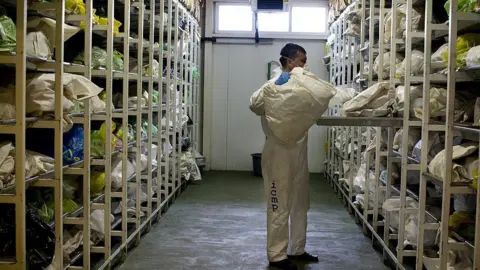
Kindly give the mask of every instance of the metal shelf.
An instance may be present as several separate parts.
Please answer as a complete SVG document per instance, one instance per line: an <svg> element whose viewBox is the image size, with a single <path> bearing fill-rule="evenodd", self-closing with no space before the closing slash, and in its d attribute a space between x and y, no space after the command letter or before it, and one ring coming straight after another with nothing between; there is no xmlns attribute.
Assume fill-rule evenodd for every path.
<svg viewBox="0 0 480 270"><path fill-rule="evenodd" d="M350 15L355 7L375 6L379 8L378 13L371 9L369 13L361 12L361 26L362 31L358 48L362 55L368 55L369 63L360 62L361 66L358 79L370 86L386 77L373 74L373 57L388 51L392 54L405 53L405 74L411 74L412 59L408 57L412 50L423 44L424 54L424 74L417 76L404 76L400 80L395 79L396 65L391 62L389 75L386 80L393 86L405 84L404 108L410 108L410 89L413 84L424 84L423 96L428 97L431 84L446 85L449 101L453 101L447 104L445 123L429 120L429 99L424 99L423 109L427 112L422 120L411 119L410 110L403 110L402 118L339 117L340 107L330 108L328 115L318 120L317 125L329 126L327 134L326 174L332 186L342 199L350 204L362 221L364 232L371 231L372 235L383 246L384 258L388 258L399 268L403 270L406 257L416 257L416 263L413 267L418 270L423 269L423 244L424 230L437 228L441 230L440 253L440 270L446 270L447 253L452 250L466 250L474 261L472 269L478 268L480 264L480 233L476 233L475 243L467 242L454 232L449 231L448 223L439 220L448 220L450 215L450 202L452 194L477 194L477 205L480 205L480 196L469 183L450 183L452 146L453 131L460 131L465 139L479 142L480 128L465 124L453 123L453 117L456 82L472 82L479 67L462 68L456 71L454 46L450 46L448 73L442 74L431 74L431 42L447 37L449 45L454 45L458 35L477 25L480 20L480 14L460 12L456 12L458 3L451 3L449 24L432 24L433 5L431 1L417 0L393 1L390 10L394 18L399 11L399 5L406 4L406 36L402 41L396 37L397 21L392 19L391 44L384 44L386 4L384 0L374 1L355 1L346 12ZM429 132L447 132L445 147L447 154L446 179L441 179L428 172L427 159L417 160L392 150L393 135L398 128L403 128L403 142L409 141L409 129L422 126L422 145L428 145ZM340 53L352 43L340 34L350 25L343 14L329 28L334 37L330 70L330 81L335 85L352 85L348 73L348 64L352 56L347 57ZM389 213L385 214L383 223L379 221L378 194L386 191L385 200L389 198L391 190L400 196L399 225L396 237L397 247L392 247L391 233L387 229L381 237L377 230L380 225L389 228ZM370 168L374 168L375 190L369 190L369 184L365 184L364 193L364 209L356 209L352 195L353 174L343 171L345 167L358 169L362 163L367 168L365 178L370 179ZM418 217L419 221L417 251L406 249L404 242L406 213L410 213L405 204L407 195L419 201ZM443 205L440 216L433 216L426 208L427 195L426 190L427 181L442 187ZM413 6L425 6L425 30L412 29ZM420 171L420 190L418 194L407 188L407 175L410 170ZM400 184L393 186L391 166L393 162L402 162ZM386 167L388 180L380 180L380 158ZM374 209L369 208L369 194L374 194ZM449 234L456 240L457 244L447 244ZM408 153L408 144L404 143L400 152ZM425 223L425 216L433 218L434 224ZM384 140L370 143L373 135ZM369 146L374 148L370 152L360 153ZM383 66L384 57L379 57L379 66ZM367 215L373 215L373 222L368 220ZM480 231L480 224L476 223L476 232ZM476 220L480 220L480 211L477 211ZM368 38L379 37L380 42ZM365 132L365 127L376 127L373 131L369 128ZM364 71L364 65L368 65L368 71ZM381 136L386 131L389 136ZM357 150L351 150L354 144ZM367 18L377 18L372 21Z"/></svg>
<svg viewBox="0 0 480 270"><path fill-rule="evenodd" d="M85 14L66 14L63 2L37 3L28 6L25 0L7 0L5 7L16 12L16 52L26 52L27 17L34 15L55 18L55 55L50 59L13 53L0 53L0 64L15 70L15 119L0 121L0 133L15 135L15 185L1 191L12 194L0 194L0 208L5 203L16 204L15 259L0 258L0 269L28 269L28 263L26 253L25 193L27 188L43 187L53 189L54 205L54 219L49 225L56 237L54 260L51 265L56 269L109 269L118 255L127 256L125 246L130 243L139 244L142 232L148 232L172 198L178 194L185 182L182 178L180 162L182 138L188 136L192 141L192 151L197 153L200 149L200 94L199 77L194 72L194 68L201 73L201 30L198 21L178 0L141 0L132 4L128 1L108 0L102 2L107 25L93 25L93 1L85 0ZM84 76L88 80L102 83L105 105L105 110L94 112L89 98L82 100L83 112L68 113L63 111L62 102L56 102L51 117L31 117L26 115L26 76L32 72L55 73L55 101L62 100L64 93L63 77L66 72ZM52 129L54 135L51 139L54 143L54 170L25 180L26 128ZM70 256L71 262L64 262L63 230L75 226L82 231L87 244L91 237L90 215L93 210L102 210L104 214L104 239L91 245L83 245ZM63 131L62 120L68 116L76 125L82 125L84 144L82 160L70 165L63 165ZM83 44L84 64L65 62L64 27L64 22L73 25L84 24L80 48ZM114 139L112 126L114 122L124 130L120 141L127 142L118 151L112 143L102 143L104 156L94 158L91 153L92 141L91 136L92 128L103 122L105 129L105 141L110 142ZM112 179L112 165L114 155L122 160L120 189L112 190L112 181L105 181L102 194L92 198L90 194L90 179L92 170L104 172L104 179ZM81 184L79 208L69 213L63 213L62 208L64 175L77 175ZM139 199L135 203L135 217L128 217L126 206L112 221L110 217L112 200L126 205L128 190L146 184L147 201L141 204ZM92 69L92 39L100 42L107 55L105 68ZM124 54L124 71L113 70L113 59L114 49ZM160 75L143 74L143 65L153 66L154 60L158 62ZM122 20L122 32L115 35L113 30L114 14ZM114 93L122 93L120 108L114 109L112 105ZM129 142L128 124L136 125L134 141ZM187 127L178 120L187 115L191 118L193 125ZM135 72L130 69L130 58L135 58L140 65ZM128 165L129 159L135 162L135 171L131 177ZM92 254L101 254L102 262L94 262ZM158 104L153 101L154 89L159 91ZM129 106L129 97L137 97L135 106ZM171 155L163 141L170 142L173 148ZM145 104L141 100L145 90L149 94ZM154 142L158 146L156 152L152 154L151 147ZM140 198L141 188L136 188L135 197ZM156 176L158 176L156 190L152 190ZM164 53L162 48L165 43L169 53ZM184 23L181 28L178 23L179 18ZM156 156L158 166L152 165ZM147 168L141 170L142 160ZM153 134L154 125L159 130ZM133 31L141 34L136 38ZM159 48L150 45L159 43ZM170 129L177 132L163 132ZM164 22L163 15L169 16ZM168 76L162 77L164 70ZM174 78L169 74L178 74Z"/></svg>

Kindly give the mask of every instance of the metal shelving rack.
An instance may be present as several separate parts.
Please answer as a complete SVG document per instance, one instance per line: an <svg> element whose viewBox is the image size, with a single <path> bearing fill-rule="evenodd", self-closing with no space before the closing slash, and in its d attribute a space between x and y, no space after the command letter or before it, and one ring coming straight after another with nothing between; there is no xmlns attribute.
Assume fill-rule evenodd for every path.
<svg viewBox="0 0 480 270"><path fill-rule="evenodd" d="M152 222L158 220L186 184L181 173L182 138L189 135L193 150L198 153L200 145L200 90L198 75L200 71L200 42L201 30L197 19L177 0L103 1L107 25L93 24L94 0L85 0L85 14L73 15L65 13L64 1L34 3L29 6L25 0L16 0L16 54L0 54L0 65L15 65L16 101L15 119L0 122L0 133L15 135L15 187L0 193L0 207L15 204L15 258L0 258L0 269L27 269L29 263L26 259L26 192L28 188L41 187L54 188L54 221L48 225L54 228L56 244L52 268L57 269L108 269L120 259L124 260L132 244L139 245L142 235L151 229ZM32 57L26 55L27 11L53 12L56 22L54 60L34 59L36 66L55 74L55 107L53 120L26 116L26 87L27 63ZM62 107L64 72L82 75L89 80L95 79L104 83L105 101L106 107L104 111L93 111L90 98L83 100L83 113L67 114ZM52 129L54 134L54 171L25 180L26 128ZM63 255L63 230L69 226L79 226L87 243L91 237L91 211L104 210L104 239L93 244L82 244L66 261ZM63 165L63 118L68 114L74 124L82 125L84 138L83 160L70 165ZM78 25L84 21L84 64L64 63L64 24ZM91 197L91 173L95 170L105 173L105 179L112 179L112 161L114 155L120 155L122 162L122 186L118 190L112 189L111 181L105 181L105 188L99 196ZM80 176L82 200L80 208L71 213L64 213L62 208L64 175ZM93 157L91 153L91 131L102 122L105 126L106 131L105 156ZM107 57L105 69L92 69L93 37L103 39ZM115 48L123 48L124 71L114 70L113 59ZM123 129L121 149L112 147L114 123ZM114 15L119 15L119 7L124 18L120 34L114 32ZM134 215L127 212L127 205L132 188L136 199ZM121 202L121 212L111 220L112 202ZM113 108L114 92L122 93L121 108ZM136 135L133 141L129 141L128 126L133 123L136 127ZM142 185L146 185L147 202L140 202ZM131 71L130 58L136 58L138 65L136 72ZM132 160L136 165L135 172L130 176L127 165ZM194 123L186 127L184 119L187 115ZM154 90L158 90L158 104L154 104ZM141 100L145 91L149 95L144 105ZM136 98L135 106L131 107L129 97ZM152 144L158 145L156 152L152 153ZM145 135L142 131L142 123L146 121ZM159 127L156 135L153 131L153 125ZM144 64L149 66L148 72L143 71ZM100 254L102 258L99 262L94 254ZM142 154L146 151L146 160L142 160ZM154 70L158 61L158 75ZM142 162L148 167L142 171ZM132 37L134 32L139 33L138 37ZM120 80L122 87L115 87ZM174 150L170 154L170 143Z"/></svg>
<svg viewBox="0 0 480 270"><path fill-rule="evenodd" d="M474 243L464 239L449 228L450 206L453 194L476 194L476 206L480 205L480 195L471 184L452 183L452 152L454 132L461 132L463 138L475 142L479 141L480 128L454 123L454 105L457 83L474 81L464 74L469 68L463 68L459 71L456 67L456 49L457 37L470 26L477 25L480 20L480 15L473 12L458 12L458 1L450 1L450 18L448 23L433 23L434 1L422 0L394 0L391 4L391 12L395 18L401 5L405 5L406 15L406 30L403 40L396 37L397 19L392 20L390 44L384 44L384 33L385 15L387 11L385 0L359 0L348 7L329 28L335 38L330 65L330 82L341 87L347 85L351 82L345 79L345 62L350 58L350 54L340 54L349 42L342 34L348 23L345 19L353 7L364 7L360 13L361 21L360 52L368 55L368 72L364 73L362 60L359 81L371 87L375 82L373 74L373 57L378 53L381 68L383 63L383 52L390 50L390 70L388 78L392 90L399 85L405 86L403 118L340 117L338 107L330 108L328 115L318 121L318 125L331 126L327 133L326 175L334 189L339 195L355 212L356 216L364 228L364 233L371 233L373 239L380 243L384 252L394 264L397 269L404 269L410 261L408 257L416 258L414 269L446 269L451 251L466 252L473 263L472 269L480 269L480 234L476 232ZM375 127L376 139L375 154L366 153L375 156L375 197L374 210L370 211L368 195L369 163L371 158L364 159L367 166L364 203L360 204L351 200L351 175L343 175L342 163L348 159L351 171L353 166L360 166L360 154L357 162L352 154L348 155L348 145L352 146L356 136L353 126ZM421 154L424 158L420 161L408 156L408 147L409 133L413 128L422 129L422 145L429 145L429 132L445 132L445 180L428 172L428 147L422 147ZM431 121L429 113L430 103L428 98L423 99L423 116L421 120L414 119L410 112L411 103L410 94L412 86L423 84L423 97L429 97L431 84L443 85L447 88L446 122ZM432 74L432 41L448 36L448 75ZM425 231L438 231L438 258L432 260L439 268L430 268L432 262L425 264L426 250L424 243ZM440 214L432 212L427 206L427 182L433 183L441 187L442 201ZM404 242L406 234L405 223L407 216L418 218L416 250L406 246ZM423 77L412 73L412 63L411 54L415 46L417 50L420 44L424 47ZM380 212L377 206L379 193L385 191L385 200L394 196L400 200L400 207L389 212ZM424 6L425 14L421 14L425 19L424 30L413 29L414 7ZM407 185L407 174L412 171L420 171L419 193L412 192ZM400 79L396 78L396 53L405 53L405 74ZM393 134L401 126L403 130L401 153L392 151ZM400 183L394 184L392 177L392 163L401 163ZM395 213L399 215L399 223L398 230L394 231L390 228L389 216ZM387 180L380 180L380 159L386 157ZM335 146L335 139L343 132L349 132L341 142L342 146L339 152ZM386 151L381 149L382 127L387 129ZM374 26L375 19L379 21L378 46L374 46L375 35ZM476 211L475 232L480 231L480 211ZM406 205L407 197L418 203L418 209ZM363 143L370 144L371 129L368 127ZM350 188L338 179L350 177L348 181ZM384 77L380 73L377 81L382 81ZM362 151L362 144L358 143L358 152Z"/></svg>

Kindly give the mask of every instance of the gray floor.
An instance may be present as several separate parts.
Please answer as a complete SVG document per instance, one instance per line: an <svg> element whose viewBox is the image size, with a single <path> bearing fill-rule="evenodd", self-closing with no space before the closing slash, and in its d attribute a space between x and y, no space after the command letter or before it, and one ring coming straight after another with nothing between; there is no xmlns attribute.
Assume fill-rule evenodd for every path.
<svg viewBox="0 0 480 270"><path fill-rule="evenodd" d="M139 246L132 251L120 269L180 270L184 269L207 270L231 270L235 269L256 270L268 269L266 257L266 225L265 204L262 179L253 177L249 173L227 172L209 172L204 175L204 180L197 184L191 184L148 235L143 238ZM308 251L319 256L320 263L299 268L301 269L349 270L386 269L379 256L373 249L369 240L363 236L361 231L338 200L329 186L320 175L311 176L311 209L309 215L307 246Z"/></svg>

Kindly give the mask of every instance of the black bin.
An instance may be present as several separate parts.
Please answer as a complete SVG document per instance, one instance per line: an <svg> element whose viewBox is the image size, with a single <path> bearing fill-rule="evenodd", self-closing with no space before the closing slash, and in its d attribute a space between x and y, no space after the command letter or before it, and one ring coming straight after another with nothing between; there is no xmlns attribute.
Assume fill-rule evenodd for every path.
<svg viewBox="0 0 480 270"><path fill-rule="evenodd" d="M253 166L253 172L254 176L261 177L262 177L262 168L261 164L262 158L262 154L260 153L256 153L251 155L252 156Z"/></svg>

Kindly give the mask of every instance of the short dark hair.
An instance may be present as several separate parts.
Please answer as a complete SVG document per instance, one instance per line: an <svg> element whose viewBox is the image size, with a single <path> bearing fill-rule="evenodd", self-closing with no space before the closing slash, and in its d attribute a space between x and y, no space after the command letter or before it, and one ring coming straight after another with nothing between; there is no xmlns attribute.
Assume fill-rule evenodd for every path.
<svg viewBox="0 0 480 270"><path fill-rule="evenodd" d="M286 67L288 60L288 58L293 59L296 57L297 52L302 52L300 53L306 54L306 50L302 47L299 45L291 43L287 43L282 49L280 53L281 57L280 58L280 62L284 68Z"/></svg>

